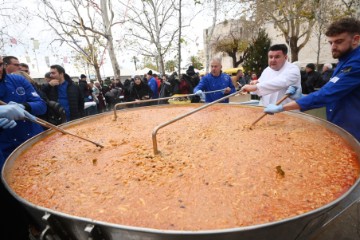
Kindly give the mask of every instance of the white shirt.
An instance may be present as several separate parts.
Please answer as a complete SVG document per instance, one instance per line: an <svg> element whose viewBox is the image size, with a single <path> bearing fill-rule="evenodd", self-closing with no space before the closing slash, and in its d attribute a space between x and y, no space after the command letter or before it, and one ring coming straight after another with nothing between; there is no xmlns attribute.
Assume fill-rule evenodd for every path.
<svg viewBox="0 0 360 240"><path fill-rule="evenodd" d="M301 89L301 80L300 69L295 65L287 61L280 70L276 71L268 67L265 69L258 80L256 94L262 97L261 98L259 105L263 106L267 106L269 104L274 104L284 96L286 91L289 86L296 86ZM292 100L288 98L282 104L292 101Z"/></svg>

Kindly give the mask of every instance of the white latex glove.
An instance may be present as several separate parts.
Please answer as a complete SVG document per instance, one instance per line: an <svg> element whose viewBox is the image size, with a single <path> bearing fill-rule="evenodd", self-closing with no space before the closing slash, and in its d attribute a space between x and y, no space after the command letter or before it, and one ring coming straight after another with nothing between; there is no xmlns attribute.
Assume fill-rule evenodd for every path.
<svg viewBox="0 0 360 240"><path fill-rule="evenodd" d="M10 120L6 118L0 118L0 128L5 129L9 129L13 128L17 125L15 121L14 120Z"/></svg>
<svg viewBox="0 0 360 240"><path fill-rule="evenodd" d="M2 118L6 118L10 120L17 120L24 119L25 115L25 110L18 104L14 103L16 104L1 105L0 108L0 117Z"/></svg>

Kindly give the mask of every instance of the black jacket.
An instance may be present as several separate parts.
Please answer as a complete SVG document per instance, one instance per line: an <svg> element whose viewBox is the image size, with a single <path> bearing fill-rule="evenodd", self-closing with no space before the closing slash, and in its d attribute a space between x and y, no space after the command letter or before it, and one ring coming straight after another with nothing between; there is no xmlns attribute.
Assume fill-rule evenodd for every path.
<svg viewBox="0 0 360 240"><path fill-rule="evenodd" d="M307 79L305 83L306 87L308 91L308 93L310 93L315 91L319 88L321 88L324 84L324 82L320 73L315 71L312 71L307 73Z"/></svg>
<svg viewBox="0 0 360 240"><path fill-rule="evenodd" d="M67 98L69 103L70 113L70 120L74 120L85 116L84 109L84 98L80 90L78 85L75 84L67 74L65 74L65 79L68 83L67 94ZM49 100L58 102L58 87L56 86L51 86L51 85L47 83L45 84L44 84L42 89L43 91L46 95Z"/></svg>

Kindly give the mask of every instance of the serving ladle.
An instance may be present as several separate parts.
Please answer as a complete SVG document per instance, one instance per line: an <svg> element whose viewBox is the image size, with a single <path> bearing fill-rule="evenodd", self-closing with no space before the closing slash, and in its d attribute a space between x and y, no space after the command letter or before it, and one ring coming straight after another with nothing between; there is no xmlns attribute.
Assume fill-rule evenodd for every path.
<svg viewBox="0 0 360 240"><path fill-rule="evenodd" d="M25 116L25 119L38 124L44 127L52 129L60 132L64 134L70 135L74 137L76 137L80 139L91 143L97 146L98 147L103 148L104 146L91 140L87 139L69 132L61 128L46 121L41 119L34 116L34 119L29 118ZM0 105L6 105L6 103L0 100Z"/></svg>

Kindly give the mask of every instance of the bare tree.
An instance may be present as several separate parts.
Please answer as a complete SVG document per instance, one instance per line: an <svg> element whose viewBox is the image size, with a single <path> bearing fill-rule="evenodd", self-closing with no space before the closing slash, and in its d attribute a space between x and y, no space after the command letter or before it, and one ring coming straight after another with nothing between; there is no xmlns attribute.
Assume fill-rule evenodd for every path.
<svg viewBox="0 0 360 240"><path fill-rule="evenodd" d="M204 30L206 31L205 34L205 61L206 59L205 67L205 71L208 72L210 67L210 61L211 55L210 57L211 51L211 42L212 38L215 28L217 20L218 8L218 0L210 0L213 4L213 11L212 26L208 29Z"/></svg>
<svg viewBox="0 0 360 240"><path fill-rule="evenodd" d="M26 7L19 5L19 1L13 1L9 0L7 1L3 1L0 6L0 49L1 49L0 53L5 54L5 46L12 44L19 44L23 43L21 33L28 27L29 19L31 19L31 15Z"/></svg>
<svg viewBox="0 0 360 240"><path fill-rule="evenodd" d="M141 6L139 2L135 2L128 5L122 4L128 8L128 15L130 27L129 28L129 39L126 39L128 48L142 55L156 59L161 73L165 73L164 60L165 54L169 52L169 50L174 48L174 41L179 31L179 28L176 23L176 9L173 0L170 1L166 0L149 0L145 1L141 1Z"/></svg>
<svg viewBox="0 0 360 240"><path fill-rule="evenodd" d="M319 63L320 55L322 47L326 44L323 40L324 33L329 24L335 20L344 17L351 17L349 16L355 17L356 11L359 7L360 3L360 0L340 1L324 0L320 0L320 6L315 15L316 23L313 30L313 34L315 35L317 42L317 60L316 64L319 69Z"/></svg>
<svg viewBox="0 0 360 240"><path fill-rule="evenodd" d="M58 38L55 38L53 42L60 41L61 44L65 43L78 53L83 54L83 55L90 65L94 67L98 79L101 79L100 68L104 61L105 55L108 51L110 56L115 76L120 77L120 69L115 56L113 45L113 41L111 29L114 24L114 15L111 10L111 0L101 0L100 6L92 1L88 0L68 0L64 1L60 4L52 1L44 0L40 0L45 10L45 14L38 14L38 16L45 21L56 34ZM98 20L102 18L102 22Z"/></svg>
<svg viewBox="0 0 360 240"><path fill-rule="evenodd" d="M309 41L315 22L315 15L320 4L320 0L285 0L281 1L273 0L254 0L246 1L247 0L241 2L246 2L254 15L254 20L260 25L264 24L265 22L274 24L272 25L281 32L284 39L289 45L290 48L292 61L297 61L299 52Z"/></svg>
<svg viewBox="0 0 360 240"><path fill-rule="evenodd" d="M45 9L44 13L37 15L46 22L47 22L50 27L56 34L57 38L54 39L52 43L55 42L65 43L76 52L83 55L86 60L94 69L99 80L101 79L100 68L105 51L105 47L100 34L95 34L91 31L87 31L90 27L85 26L85 23L94 28L101 24L96 19L96 12L91 10L88 5L88 1L67 0L60 5L46 0L41 0Z"/></svg>
<svg viewBox="0 0 360 240"><path fill-rule="evenodd" d="M104 28L103 31L98 31L92 28L88 29L93 32L102 35L106 40L107 38L107 47L115 77L120 79L120 69L115 53L113 41L112 28L114 25L120 23L118 22L114 22L114 18L115 16L112 7L111 0L100 0L100 9L98 5L93 1L89 1L95 8L101 10L98 12L101 14Z"/></svg>

